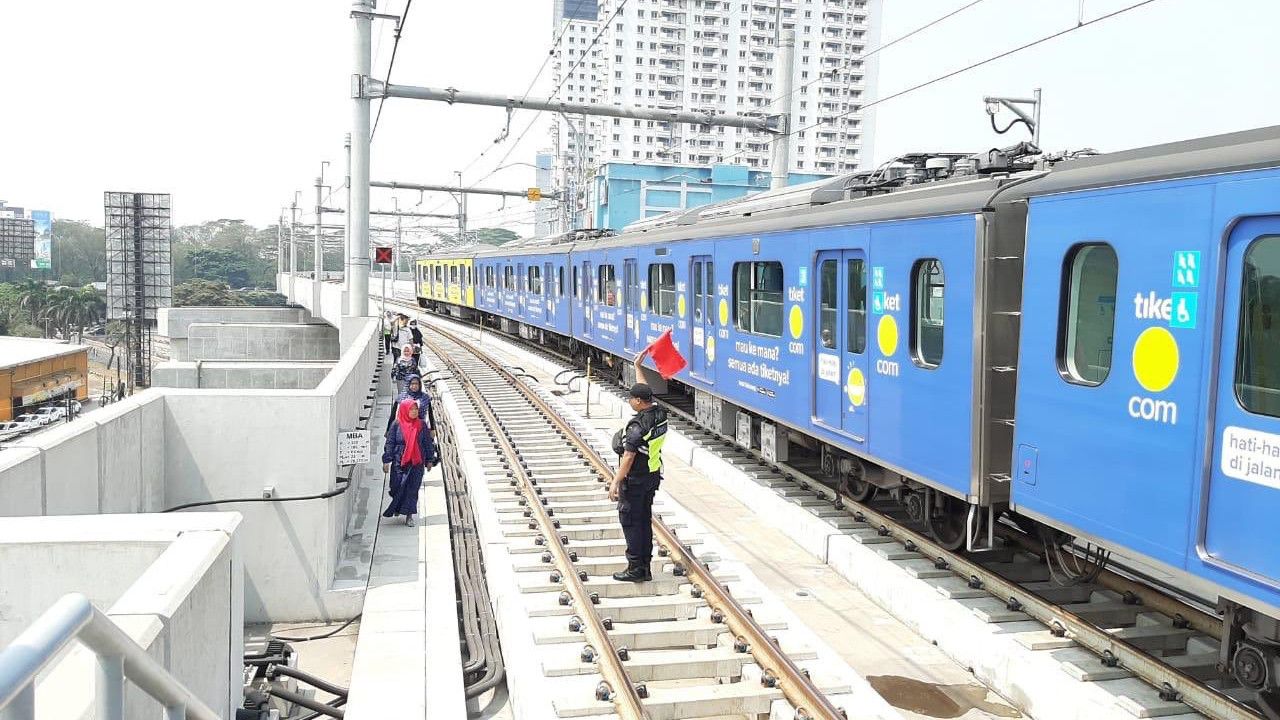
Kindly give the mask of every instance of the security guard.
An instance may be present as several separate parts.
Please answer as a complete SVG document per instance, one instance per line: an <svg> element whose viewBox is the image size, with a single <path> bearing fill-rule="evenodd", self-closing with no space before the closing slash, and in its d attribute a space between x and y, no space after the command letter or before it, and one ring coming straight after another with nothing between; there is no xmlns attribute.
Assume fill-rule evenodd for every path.
<svg viewBox="0 0 1280 720"><path fill-rule="evenodd" d="M652 580L650 565L653 551L653 537L651 523L653 500L662 478L662 448L667 430L667 412L654 402L651 388L645 383L637 383L630 388L629 405L637 413L614 438L614 450L622 456L618 468L609 486L609 499L618 502L618 511L626 542L627 569L613 574L614 580L636 582Z"/></svg>

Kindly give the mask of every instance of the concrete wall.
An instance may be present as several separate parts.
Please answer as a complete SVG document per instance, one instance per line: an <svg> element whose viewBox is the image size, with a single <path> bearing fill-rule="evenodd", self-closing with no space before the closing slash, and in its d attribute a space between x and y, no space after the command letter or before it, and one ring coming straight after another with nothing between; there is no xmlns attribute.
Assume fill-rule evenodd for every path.
<svg viewBox="0 0 1280 720"><path fill-rule="evenodd" d="M229 718L242 701L238 676L243 657L240 557L236 535L240 519L235 513L181 515L132 515L121 517L12 519L0 526L0 566L24 582L0 584L0 645L5 645L66 592L82 592L148 653L215 711ZM75 645L39 676L36 692L37 718L92 718L95 661L91 651ZM160 707L131 685L126 691L126 717L160 717Z"/></svg>
<svg viewBox="0 0 1280 720"><path fill-rule="evenodd" d="M283 307L252 307L185 307L163 308L158 311L158 333L170 338L170 355L172 360L187 360L188 329L191 324L206 323L284 323L288 324L305 323L311 320L310 315L305 309L297 306Z"/></svg>
<svg viewBox="0 0 1280 720"><path fill-rule="evenodd" d="M164 444L163 397L159 391L148 390L63 424L7 444L6 450L0 450L0 516L91 514L125 512L154 512L163 508L165 478L161 461Z"/></svg>
<svg viewBox="0 0 1280 720"><path fill-rule="evenodd" d="M272 361L294 360L298 361L337 360L340 354L337 328L322 324L193 323L189 326L185 360L192 361L243 360Z"/></svg>
<svg viewBox="0 0 1280 720"><path fill-rule="evenodd" d="M366 318L341 318L342 344L349 348L314 390L213 390L153 388L123 401L88 413L68 425L34 434L0 451L0 516L81 514L156 511L186 503L231 498L261 498L264 487L273 486L277 497L315 496L338 488L336 431L358 426L378 358L377 320ZM256 623L347 618L359 610L359 596L330 590L353 499L346 492L332 498L281 503L232 503L206 508L236 510L245 516L240 532L254 550L245 561L245 616ZM326 302L337 308L341 285L325 284Z"/></svg>
<svg viewBox="0 0 1280 720"><path fill-rule="evenodd" d="M158 365L153 371L153 384L157 386L193 389L201 388L208 389L314 389L322 382L337 363L331 362L222 362L169 362Z"/></svg>

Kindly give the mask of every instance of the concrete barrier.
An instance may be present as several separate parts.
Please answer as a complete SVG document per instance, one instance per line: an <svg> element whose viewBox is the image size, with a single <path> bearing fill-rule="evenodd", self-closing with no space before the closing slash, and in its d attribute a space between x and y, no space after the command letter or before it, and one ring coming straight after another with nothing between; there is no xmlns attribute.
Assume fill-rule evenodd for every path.
<svg viewBox="0 0 1280 720"><path fill-rule="evenodd" d="M324 324L193 323L189 326L185 361L247 360L270 361L336 361L340 355L338 329Z"/></svg>
<svg viewBox="0 0 1280 720"><path fill-rule="evenodd" d="M243 625L240 558L237 534L240 518L236 513L204 513L183 515L137 515L82 518L16 518L0 524L0 567L5 567L5 578L20 577L22 582L0 582L0 647L8 643L61 596L71 591L83 593L144 649L206 704L230 718L242 701L239 671L243 661ZM96 662L89 650L75 644L40 675L36 689L37 718L92 718ZM127 687L125 716L130 717L160 717L162 708L135 687Z"/></svg>
<svg viewBox="0 0 1280 720"><path fill-rule="evenodd" d="M153 369L153 382L154 386L193 389L314 389L325 379L336 363L332 361L259 362L255 361L208 361L204 362L166 362Z"/></svg>
<svg viewBox="0 0 1280 720"><path fill-rule="evenodd" d="M192 324L209 323L277 323L294 324L311 322L311 317L307 310L296 305L284 307L176 307L159 309L157 319L157 332L170 339L170 358L178 361L187 360L189 328Z"/></svg>
<svg viewBox="0 0 1280 720"><path fill-rule="evenodd" d="M271 487L275 497L310 497L344 487L338 481L337 432L357 427L365 411L365 396L378 361L377 320L369 318L339 318L344 354L313 390L210 390L157 387L8 445L0 454L0 516L154 512L187 503L232 499L261 499L265 488ZM205 510L234 510L244 514L241 533L254 551L245 561L245 615L256 623L349 618L359 611L359 595L331 590L354 498L344 493L329 498L283 502L244 502L205 506ZM321 289L330 297L340 295L341 285L327 284Z"/></svg>

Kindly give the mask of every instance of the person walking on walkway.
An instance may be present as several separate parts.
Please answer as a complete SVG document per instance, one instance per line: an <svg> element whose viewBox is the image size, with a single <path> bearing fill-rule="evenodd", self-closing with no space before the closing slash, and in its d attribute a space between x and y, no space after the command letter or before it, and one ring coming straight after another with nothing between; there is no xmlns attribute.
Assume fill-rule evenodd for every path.
<svg viewBox="0 0 1280 720"><path fill-rule="evenodd" d="M416 353L412 344L407 344L400 349L400 356L392 368L391 377L397 384L397 396L405 391L407 379L412 375L420 377L420 370Z"/></svg>
<svg viewBox="0 0 1280 720"><path fill-rule="evenodd" d="M419 405L414 399L406 398L397 407L397 419L386 435L382 459L384 473L390 473L390 492L391 500L383 514L387 518L404 515L408 527L415 527L414 516L418 513L417 502L424 474L440 461L430 428L418 415Z"/></svg>
<svg viewBox="0 0 1280 720"><path fill-rule="evenodd" d="M394 407L398 408L399 404L406 399L411 399L419 404L418 417L426 422L428 429L434 433L435 421L432 405L432 398L423 385L421 378L416 374L410 374L404 380L405 389L396 399ZM388 420L388 431L396 419L393 414Z"/></svg>
<svg viewBox="0 0 1280 720"><path fill-rule="evenodd" d="M614 437L614 450L622 456L617 470L609 486L609 499L618 503L617 508L626 543L627 569L613 574L614 580L636 582L652 580L651 567L653 540L651 523L653 499L662 479L662 450L667 429L667 412L655 403L651 389L646 383L637 383L630 388L629 405L636 413Z"/></svg>
<svg viewBox="0 0 1280 720"><path fill-rule="evenodd" d="M386 311L383 316L382 321L382 326L383 340L386 354L392 354L392 346L393 332L395 329L395 315L390 311Z"/></svg>
<svg viewBox="0 0 1280 720"><path fill-rule="evenodd" d="M417 320L414 319L409 321L409 329L412 340L412 342L416 347L421 348L423 344L423 336L421 330L419 329Z"/></svg>

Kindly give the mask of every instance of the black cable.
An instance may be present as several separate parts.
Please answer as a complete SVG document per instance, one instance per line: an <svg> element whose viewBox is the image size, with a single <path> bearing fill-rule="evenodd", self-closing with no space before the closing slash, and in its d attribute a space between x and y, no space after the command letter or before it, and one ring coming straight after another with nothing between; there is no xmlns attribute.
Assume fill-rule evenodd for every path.
<svg viewBox="0 0 1280 720"><path fill-rule="evenodd" d="M991 128L998 134L1005 134L1015 126L1020 123L1027 127L1028 131L1033 131L1029 123L1022 118L1014 118L1005 128L1001 129L997 127L994 114L990 115Z"/></svg>
<svg viewBox="0 0 1280 720"><path fill-rule="evenodd" d="M406 22L413 0L407 0L405 8L396 27L394 38L392 51L387 72L385 77L384 84L389 84L390 79L395 60L399 42L401 37L402 31ZM385 96L379 99L379 105L373 126L370 135L369 142L372 143L380 120L384 102L385 102Z"/></svg>
<svg viewBox="0 0 1280 720"><path fill-rule="evenodd" d="M345 697L341 697L327 703L330 707L337 708L345 706L347 700ZM297 719L299 720L315 720L323 714L319 711L314 711Z"/></svg>
<svg viewBox="0 0 1280 720"><path fill-rule="evenodd" d="M160 511L166 513L199 507L227 504L273 502L288 502L331 498L345 492L349 484L320 494L301 496L277 497L254 497L221 499L186 503Z"/></svg>
<svg viewBox="0 0 1280 720"><path fill-rule="evenodd" d="M303 695L279 688L266 688L266 693L305 708L333 718L345 718L345 712L342 708L323 703Z"/></svg>
<svg viewBox="0 0 1280 720"><path fill-rule="evenodd" d="M348 696L349 689L334 684L324 679L296 668L281 664L274 664L267 667L266 673L267 679L274 679L277 674L293 678L337 697L344 698Z"/></svg>

